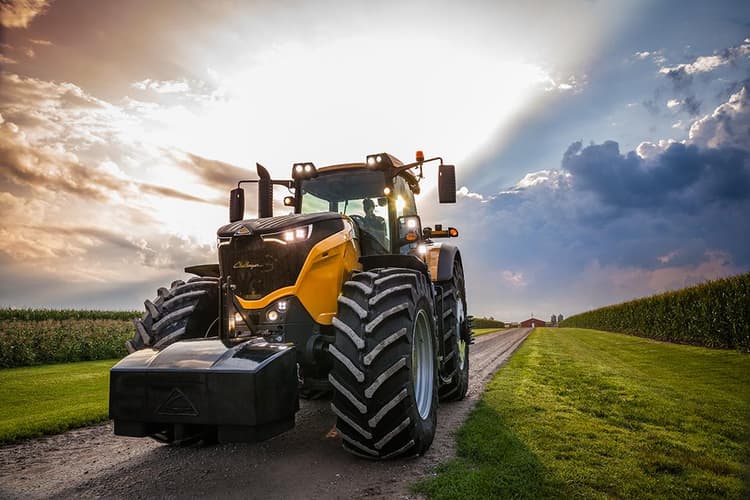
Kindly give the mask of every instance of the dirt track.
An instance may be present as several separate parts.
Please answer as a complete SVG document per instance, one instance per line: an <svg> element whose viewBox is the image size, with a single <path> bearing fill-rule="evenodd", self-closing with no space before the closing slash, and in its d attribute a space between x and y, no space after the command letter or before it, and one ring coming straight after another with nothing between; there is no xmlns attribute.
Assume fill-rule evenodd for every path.
<svg viewBox="0 0 750 500"><path fill-rule="evenodd" d="M302 401L294 429L263 443L180 448L162 445L147 439L114 437L109 423L73 431L58 435L0 448L0 498L68 498L73 497L144 498L165 497L176 498L211 497L234 498L410 498L409 485L430 473L435 465L456 454L454 434L482 393L489 378L527 336L529 329L516 329L478 337L470 355L471 382L468 396L464 401L442 404L439 409L437 435L431 448L423 457L385 462L373 462L353 457L341 449L340 438L328 435L336 420L327 401Z"/></svg>

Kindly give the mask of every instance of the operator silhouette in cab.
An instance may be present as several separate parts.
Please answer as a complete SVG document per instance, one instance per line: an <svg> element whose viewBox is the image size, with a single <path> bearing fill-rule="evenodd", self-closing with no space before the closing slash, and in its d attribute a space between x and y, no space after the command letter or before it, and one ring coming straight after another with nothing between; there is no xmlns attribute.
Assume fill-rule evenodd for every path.
<svg viewBox="0 0 750 500"><path fill-rule="evenodd" d="M363 208L365 212L365 215L363 219L364 225L363 230L367 232L375 238L381 248L376 248L373 253L386 253L385 244L385 232L386 230L385 221L382 217L375 215L374 211L375 205L372 199L366 198L363 201Z"/></svg>

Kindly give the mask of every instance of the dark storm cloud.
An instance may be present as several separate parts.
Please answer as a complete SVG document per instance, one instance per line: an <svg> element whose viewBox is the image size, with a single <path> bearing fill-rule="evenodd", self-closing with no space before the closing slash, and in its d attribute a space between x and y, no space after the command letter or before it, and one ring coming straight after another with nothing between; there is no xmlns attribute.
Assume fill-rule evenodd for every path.
<svg viewBox="0 0 750 500"><path fill-rule="evenodd" d="M632 151L621 155L617 142L607 140L604 144L582 147L581 142L573 143L563 157L562 167L573 174L573 181L576 188L594 192L604 204L625 208L647 208L658 207L668 210L696 209L708 203L720 203L726 201L747 199L750 195L750 171L747 167L750 157L749 152L734 148L702 149L692 145L673 143L655 159L645 160Z"/></svg>

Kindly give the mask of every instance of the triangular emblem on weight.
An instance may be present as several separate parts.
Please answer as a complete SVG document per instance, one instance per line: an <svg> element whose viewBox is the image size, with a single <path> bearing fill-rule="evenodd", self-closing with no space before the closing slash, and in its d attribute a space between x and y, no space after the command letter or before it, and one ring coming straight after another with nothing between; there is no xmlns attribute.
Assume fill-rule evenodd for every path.
<svg viewBox="0 0 750 500"><path fill-rule="evenodd" d="M198 416L199 414L195 407L183 392L176 388L174 388L167 399L163 402L155 413L162 415L195 416Z"/></svg>

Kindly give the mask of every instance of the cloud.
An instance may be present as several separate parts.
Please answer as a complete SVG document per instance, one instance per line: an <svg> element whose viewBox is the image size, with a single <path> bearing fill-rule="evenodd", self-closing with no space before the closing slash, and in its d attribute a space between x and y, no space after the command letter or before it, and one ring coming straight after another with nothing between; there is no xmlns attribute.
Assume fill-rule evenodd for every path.
<svg viewBox="0 0 750 500"><path fill-rule="evenodd" d="M52 46L53 44L52 42L47 40L41 39L29 39L29 42L35 45L44 46Z"/></svg>
<svg viewBox="0 0 750 500"><path fill-rule="evenodd" d="M162 144L150 143L143 117L127 108L98 98L69 83L47 81L0 72L0 182L0 273L8 279L22 280L14 297L15 305L36 304L45 296L49 306L62 304L61 296L85 296L98 303L102 301L90 295L91 290L139 290L144 297L153 293L153 289L173 279L185 265L215 261L214 231L226 221L226 198L229 176L248 177L244 169ZM28 284L37 282L38 275L57 286L57 294L35 292Z"/></svg>
<svg viewBox="0 0 750 500"><path fill-rule="evenodd" d="M8 65L11 64L17 64L17 61L13 59L2 54L0 54L0 64Z"/></svg>
<svg viewBox="0 0 750 500"><path fill-rule="evenodd" d="M735 148L703 149L696 146L677 143L670 144L664 152L650 161L643 159L635 152L621 154L617 142L607 141L600 145L593 145L583 148L580 143L573 143L565 155L561 166L572 174L572 181L578 189L591 191L597 195L604 204L620 208L661 208L667 210L698 209L706 204L723 202L729 199L750 199L750 171L746 167L750 159L750 152Z"/></svg>
<svg viewBox="0 0 750 500"><path fill-rule="evenodd" d="M458 198L469 198L478 200L483 202L495 198L490 196L485 196L481 194L470 191L466 186L462 186L456 193Z"/></svg>
<svg viewBox="0 0 750 500"><path fill-rule="evenodd" d="M508 270L502 271L502 276L503 280L509 284L514 287L523 287L527 285L522 272L515 272Z"/></svg>
<svg viewBox="0 0 750 500"><path fill-rule="evenodd" d="M235 186L239 180L251 177L255 177L255 173L246 169L224 162L205 158L199 155L190 153L175 155L175 161L187 172L197 175L204 184L221 191L227 191Z"/></svg>
<svg viewBox="0 0 750 500"><path fill-rule="evenodd" d="M729 64L738 59L750 56L750 37L741 44L735 47L731 47L711 56L699 56L693 62L680 64L673 66L666 66L659 69L660 73L664 74L673 79L683 79L695 74L711 72L721 67Z"/></svg>
<svg viewBox="0 0 750 500"><path fill-rule="evenodd" d="M52 192L64 192L98 201L105 201L109 199L108 192L120 190L119 181L109 176L87 168L79 162L77 157L58 145L34 147L16 124L4 120L0 114L0 163L4 167L0 175L0 186L8 187L8 182L20 186L36 186Z"/></svg>
<svg viewBox="0 0 750 500"><path fill-rule="evenodd" d="M543 170L535 172L526 174L514 187L514 190L518 190L541 185L552 189L556 189L570 182L570 174L556 170Z"/></svg>
<svg viewBox="0 0 750 500"><path fill-rule="evenodd" d="M747 88L734 94L712 113L693 123L691 137L683 142L668 140L641 143L634 151L622 151L616 141L585 145L580 142L573 143L564 154L559 167L525 174L512 188L494 194L472 193L468 188L459 190L456 211L471 214L471 223L463 227L455 221L468 245L461 245L469 287L469 299L475 314L492 314L496 317L513 318L514 311L539 311L571 313L750 270L750 240L739 236L745 233L750 206L750 142ZM496 271L477 263L497 263Z"/></svg>
<svg viewBox="0 0 750 500"><path fill-rule="evenodd" d="M189 92L191 89L190 85L185 81L169 80L159 80L145 79L134 83L133 82L132 87L141 90L149 90L161 94L184 93Z"/></svg>
<svg viewBox="0 0 750 500"><path fill-rule="evenodd" d="M706 148L734 148L750 152L750 86L746 85L732 95L727 102L720 105L710 114L696 121L691 125L688 139L690 143Z"/></svg>
<svg viewBox="0 0 750 500"><path fill-rule="evenodd" d="M546 92L559 91L563 92L567 91L571 91L574 93L580 93L587 82L587 76L584 75L579 78L573 75L569 76L566 80L561 81L557 80L550 76L546 75L540 79L545 85L544 90Z"/></svg>
<svg viewBox="0 0 750 500"><path fill-rule="evenodd" d="M673 83L674 90L687 96L683 101L683 109L693 116L697 116L700 112L700 103L690 91L693 83L694 76L711 73L728 66L733 66L741 62L750 61L750 38L746 38L743 43L737 46L728 48L709 56L699 56L691 62L670 66L664 65L665 61L661 61L659 73L667 77Z"/></svg>
<svg viewBox="0 0 750 500"><path fill-rule="evenodd" d="M0 25L6 28L26 28L30 24L34 17L43 13L52 1L48 0L3 0L0 4Z"/></svg>

